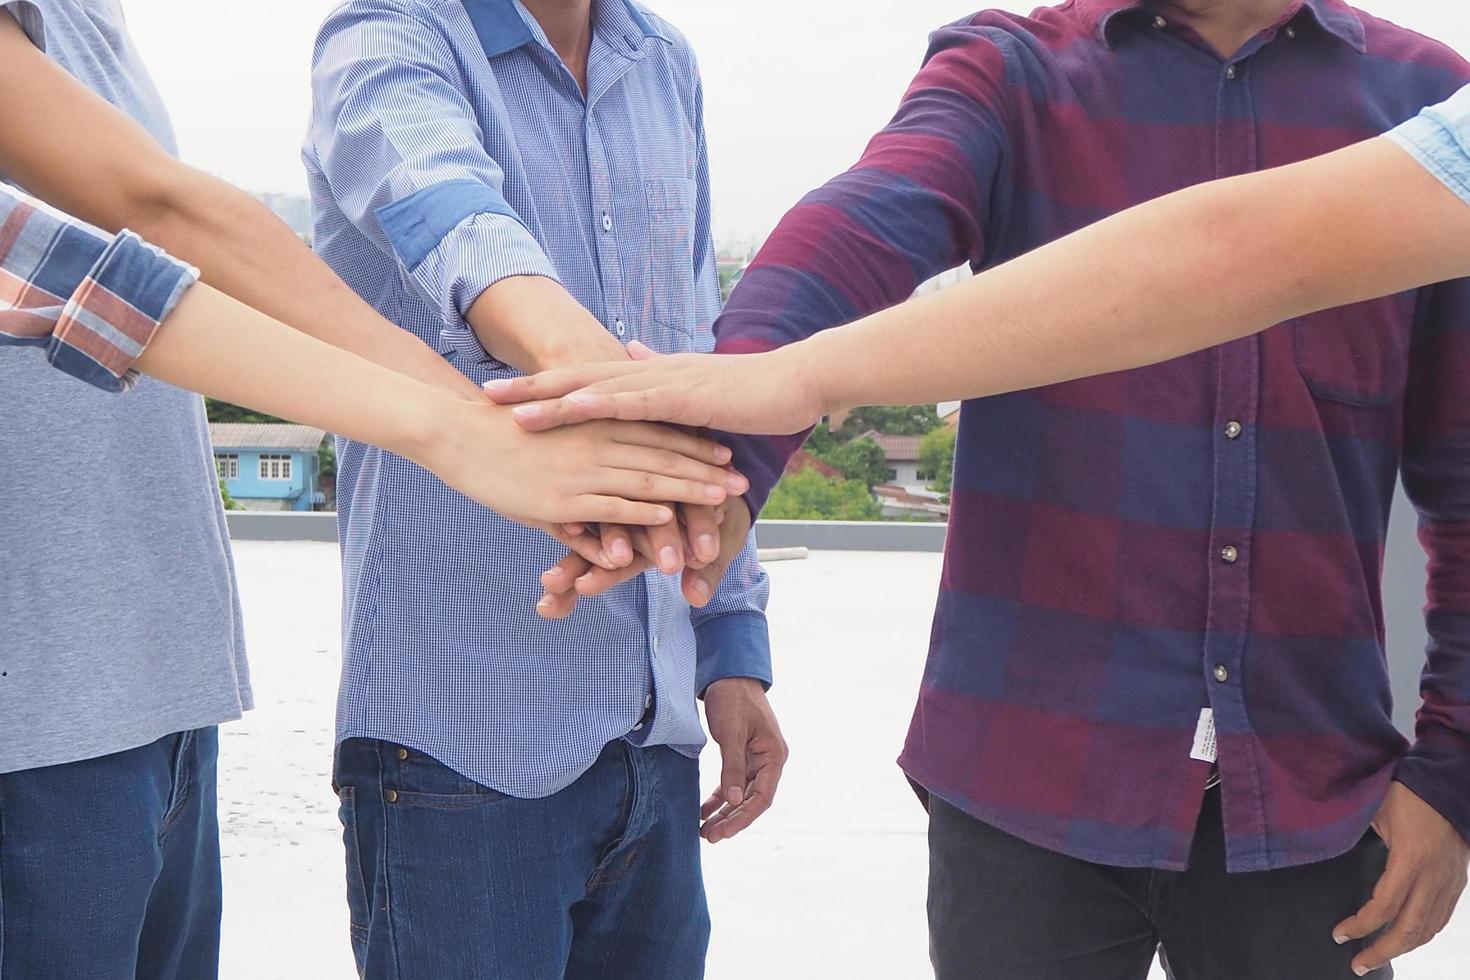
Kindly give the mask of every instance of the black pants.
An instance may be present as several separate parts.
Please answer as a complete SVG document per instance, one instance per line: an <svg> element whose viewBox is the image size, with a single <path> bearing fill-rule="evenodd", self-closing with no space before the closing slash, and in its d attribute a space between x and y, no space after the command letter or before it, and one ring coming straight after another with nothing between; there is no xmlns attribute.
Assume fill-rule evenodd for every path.
<svg viewBox="0 0 1470 980"><path fill-rule="evenodd" d="M1334 860L1274 871L1226 874L1219 790L1207 792L1187 872L1107 867L1066 856L1025 842L986 825L937 798L931 798L929 915L932 959L937 980L1145 980L1158 951L1172 980L1334 980L1354 977L1350 962L1365 943L1334 944L1331 930L1367 902L1388 858L1386 848L1371 831L1350 853ZM1393 972L1388 968L1373 974L1374 980L1387 980Z"/></svg>

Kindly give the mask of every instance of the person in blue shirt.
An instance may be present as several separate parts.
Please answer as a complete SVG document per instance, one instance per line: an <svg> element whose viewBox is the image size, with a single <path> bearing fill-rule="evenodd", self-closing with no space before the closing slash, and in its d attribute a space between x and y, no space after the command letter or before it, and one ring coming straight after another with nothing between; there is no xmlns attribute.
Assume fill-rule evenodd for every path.
<svg viewBox="0 0 1470 980"><path fill-rule="evenodd" d="M771 681L765 577L756 561L745 504L681 508L682 528L603 533L608 564L626 568L643 555L657 566L560 620L537 617L541 573L567 549L466 502L431 476L371 446L350 442L339 457L339 507L344 559L345 627L336 775L345 832L352 944L365 977L699 977L709 928L699 863L700 820L736 807L756 816L772 798L787 750L763 690ZM713 249L701 82L690 47L671 26L630 0L348 0L327 17L314 47L312 117L305 146L318 254L358 293L411 334L445 351L450 364L476 384L563 364L624 360L634 339L665 352L710 350L720 295ZM699 785L700 697L724 761L719 790L701 806ZM723 541L730 563L719 589L683 566L718 555Z"/></svg>
<svg viewBox="0 0 1470 980"><path fill-rule="evenodd" d="M591 429L557 444L529 437L430 347L383 319L352 293L259 201L176 160L168 118L131 43L116 0L0 0L0 339L0 980L210 980L218 971L221 879L216 792L218 725L239 717L252 704L235 576L202 400L186 388L380 444L435 471L472 498L528 521L673 521L670 500L710 501L710 488L730 489L726 450L667 428Z"/></svg>

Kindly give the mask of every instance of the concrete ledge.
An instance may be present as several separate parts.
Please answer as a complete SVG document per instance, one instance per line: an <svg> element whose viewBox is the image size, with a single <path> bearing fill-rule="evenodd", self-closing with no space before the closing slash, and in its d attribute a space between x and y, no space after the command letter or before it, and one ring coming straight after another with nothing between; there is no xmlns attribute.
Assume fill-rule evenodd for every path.
<svg viewBox="0 0 1470 980"><path fill-rule="evenodd" d="M337 515L333 513L286 512L268 513L241 511L231 511L226 513L229 530L233 540L280 541L312 541L337 542Z"/></svg>
<svg viewBox="0 0 1470 980"><path fill-rule="evenodd" d="M920 523L767 521L757 524L757 536L762 549L806 548L818 551L942 552L944 544L946 525ZM236 541L314 541L335 542L337 538L336 513L265 513L234 511L227 514L230 533Z"/></svg>

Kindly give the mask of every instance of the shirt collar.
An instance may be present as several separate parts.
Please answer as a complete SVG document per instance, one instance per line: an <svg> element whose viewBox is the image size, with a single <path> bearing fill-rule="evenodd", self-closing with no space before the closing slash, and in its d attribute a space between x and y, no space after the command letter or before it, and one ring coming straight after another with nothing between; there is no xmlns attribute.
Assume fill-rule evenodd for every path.
<svg viewBox="0 0 1470 980"><path fill-rule="evenodd" d="M534 18L518 0L463 0L464 6L488 58L492 58L532 43L551 48L544 33ZM610 39L620 39L631 55L639 52L646 40L656 38L667 42L671 39L656 26L634 0L593 0L594 30Z"/></svg>
<svg viewBox="0 0 1470 980"><path fill-rule="evenodd" d="M1299 0L1283 14L1282 23L1295 17L1304 9L1327 32L1347 44L1360 54L1366 52L1365 31L1361 17L1343 0ZM1075 7L1091 30L1095 31L1099 40L1110 47L1112 43L1110 31L1119 15L1150 11L1154 5L1146 0L1073 0Z"/></svg>

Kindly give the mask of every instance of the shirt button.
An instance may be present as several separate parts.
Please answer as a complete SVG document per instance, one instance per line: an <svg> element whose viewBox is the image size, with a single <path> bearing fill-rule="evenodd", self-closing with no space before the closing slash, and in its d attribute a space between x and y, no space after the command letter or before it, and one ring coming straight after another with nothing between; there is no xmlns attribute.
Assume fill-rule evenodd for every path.
<svg viewBox="0 0 1470 980"><path fill-rule="evenodd" d="M604 213L602 220L602 227L605 232L611 232L613 227L613 221L610 214Z"/></svg>
<svg viewBox="0 0 1470 980"><path fill-rule="evenodd" d="M1224 426L1224 433L1227 439L1234 440L1239 438L1243 431L1242 425L1238 421L1232 420Z"/></svg>
<svg viewBox="0 0 1470 980"><path fill-rule="evenodd" d="M625 322L621 319L617 319L615 322L615 330L618 336L621 337L625 336L626 330Z"/></svg>
<svg viewBox="0 0 1470 980"><path fill-rule="evenodd" d="M1216 665L1213 670L1213 676L1216 681L1223 684L1229 681L1229 673L1227 669L1224 665Z"/></svg>
<svg viewBox="0 0 1470 980"><path fill-rule="evenodd" d="M643 730L644 724L640 722L633 727L632 731L637 732Z"/></svg>
<svg viewBox="0 0 1470 980"><path fill-rule="evenodd" d="M398 799L398 795L397 791L389 789L385 794L385 798L388 803L396 803Z"/></svg>
<svg viewBox="0 0 1470 980"><path fill-rule="evenodd" d="M1226 68L1224 75L1226 80L1234 80L1237 75L1236 66L1231 65Z"/></svg>
<svg viewBox="0 0 1470 980"><path fill-rule="evenodd" d="M1237 561L1239 556L1238 549L1234 546L1225 546L1220 553L1221 560L1227 563L1233 563Z"/></svg>
<svg viewBox="0 0 1470 980"><path fill-rule="evenodd" d="M1167 22L1165 18L1161 16L1155 16L1152 23L1155 28L1159 29L1163 29L1167 27Z"/></svg>
<svg viewBox="0 0 1470 980"><path fill-rule="evenodd" d="M1296 39L1296 31L1294 27L1289 25L1285 29L1285 34L1288 39Z"/></svg>

